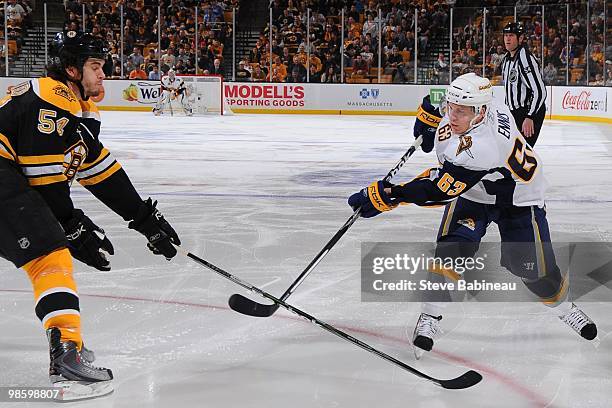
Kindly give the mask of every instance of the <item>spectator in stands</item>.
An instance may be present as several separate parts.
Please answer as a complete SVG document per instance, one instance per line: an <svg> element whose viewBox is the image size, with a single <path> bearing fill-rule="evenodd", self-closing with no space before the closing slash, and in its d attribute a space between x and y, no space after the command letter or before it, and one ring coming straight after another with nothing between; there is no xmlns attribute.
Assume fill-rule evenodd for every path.
<svg viewBox="0 0 612 408"><path fill-rule="evenodd" d="M255 66L251 75L251 81L254 82L264 82L266 78L266 76L261 67L259 64L255 65Z"/></svg>
<svg viewBox="0 0 612 408"><path fill-rule="evenodd" d="M287 75L288 75L287 70L287 66L282 62L280 57L276 56L274 59L274 63L272 67L273 71L277 71L276 72L273 76L273 82L285 82Z"/></svg>
<svg viewBox="0 0 612 408"><path fill-rule="evenodd" d="M298 77L301 78L305 78L306 76L306 69L299 55L295 54L293 58L291 66L289 67L289 71L293 73L293 71L297 70L298 72Z"/></svg>
<svg viewBox="0 0 612 408"><path fill-rule="evenodd" d="M13 20L15 23L20 25L24 19L27 13L22 5L18 4L16 0L10 0L6 6L6 10L5 11L7 15L8 19Z"/></svg>
<svg viewBox="0 0 612 408"><path fill-rule="evenodd" d="M247 70L245 68L245 62L240 60L238 68L236 71L236 81L241 82L243 82L250 81L251 77L251 73Z"/></svg>
<svg viewBox="0 0 612 408"><path fill-rule="evenodd" d="M549 60L543 71L543 79L546 85L556 85L557 70L553 63Z"/></svg>
<svg viewBox="0 0 612 408"><path fill-rule="evenodd" d="M292 83L300 83L305 81L305 77L301 76L300 71L297 67L293 67L295 68L291 71L291 75L287 78L287 82Z"/></svg>
<svg viewBox="0 0 612 408"><path fill-rule="evenodd" d="M288 47L283 47L283 51L281 55L281 62L287 66L291 65L292 57L290 54L289 49Z"/></svg>
<svg viewBox="0 0 612 408"><path fill-rule="evenodd" d="M595 81L590 82L589 86L590 85L597 86L603 86L604 84L604 82L602 74L599 74L599 73L595 75Z"/></svg>
<svg viewBox="0 0 612 408"><path fill-rule="evenodd" d="M437 79L437 84L445 84L449 83L449 68L448 63L445 59L444 53L440 52L436 61L434 65L434 73Z"/></svg>
<svg viewBox="0 0 612 408"><path fill-rule="evenodd" d="M145 64L143 63L137 68L133 70L129 73L129 79L141 79L145 80L148 79L148 76L144 69L145 69Z"/></svg>
<svg viewBox="0 0 612 408"><path fill-rule="evenodd" d="M336 66L334 65L329 65L328 67L322 75L321 78L321 82L324 83L340 83L341 81L340 75L336 70Z"/></svg>
<svg viewBox="0 0 612 408"><path fill-rule="evenodd" d="M150 48L147 56L145 56L144 60L145 64L150 65L152 64L157 65L158 63L158 61L156 49L152 48Z"/></svg>
<svg viewBox="0 0 612 408"><path fill-rule="evenodd" d="M161 76L158 69L157 65L152 65L148 75L148 79L151 80L156 80L156 81L161 79Z"/></svg>
<svg viewBox="0 0 612 408"><path fill-rule="evenodd" d="M121 74L121 67L120 65L116 65L114 68L111 76L110 79L123 79L122 75Z"/></svg>
<svg viewBox="0 0 612 408"><path fill-rule="evenodd" d="M320 71L316 71L316 66L312 63L309 68L309 82L312 83L321 83L321 76L322 78Z"/></svg>
<svg viewBox="0 0 612 408"><path fill-rule="evenodd" d="M363 25L363 33L362 31L363 36L366 36L366 34L370 34L373 38L377 38L378 36L378 23L374 21L374 14L368 14L367 16L367 20Z"/></svg>
<svg viewBox="0 0 612 408"><path fill-rule="evenodd" d="M314 67L315 72L319 75L321 75L323 69L323 65L320 59L316 54L311 54L310 57L308 64L309 69L311 68L309 67ZM312 69L311 71L311 76L312 74Z"/></svg>
<svg viewBox="0 0 612 408"><path fill-rule="evenodd" d="M131 61L134 66L139 67L143 64L144 64L145 60L141 53L141 49L138 47L134 47L133 50L132 54L129 55L128 59Z"/></svg>
<svg viewBox="0 0 612 408"><path fill-rule="evenodd" d="M362 77L368 74L368 70L369 70L367 62L364 60L361 54L357 54L354 60L352 65L353 71L352 75L353 77L357 76L361 76Z"/></svg>
<svg viewBox="0 0 612 408"><path fill-rule="evenodd" d="M369 45L365 44L360 54L364 61L366 62L368 69L374 65L375 65L375 55L371 50Z"/></svg>
<svg viewBox="0 0 612 408"><path fill-rule="evenodd" d="M214 58L213 64L210 68L209 71L211 75L218 75L223 76L223 70L221 66L221 60L217 58L215 60Z"/></svg>
<svg viewBox="0 0 612 408"><path fill-rule="evenodd" d="M166 52L166 53L161 56L160 61L162 71L166 71L171 68L175 66L176 62L176 58L174 55L174 49L171 47L169 47Z"/></svg>
<svg viewBox="0 0 612 408"><path fill-rule="evenodd" d="M393 71L403 64L403 58L398 49L397 46L392 46L391 51L387 54L386 58L386 62L384 65L386 69L393 69Z"/></svg>

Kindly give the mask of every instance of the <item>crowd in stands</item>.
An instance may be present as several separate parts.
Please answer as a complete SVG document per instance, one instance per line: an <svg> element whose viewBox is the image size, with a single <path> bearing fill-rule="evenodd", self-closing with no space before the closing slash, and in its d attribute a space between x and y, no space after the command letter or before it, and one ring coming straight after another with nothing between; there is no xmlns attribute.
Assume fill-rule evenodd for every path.
<svg viewBox="0 0 612 408"><path fill-rule="evenodd" d="M223 75L223 52L231 37L233 28L231 23L233 7L238 9L239 0L213 0L209 1L189 0L159 0L161 19L158 23L158 2L145 0L107 1L95 1L69 0L64 3L66 7L65 30L84 30L107 40L111 48L104 69L108 79L147 79L156 80L171 68L178 74L216 74ZM123 6L123 33L121 25L121 6ZM196 45L196 6L198 32ZM85 7L85 21L83 25L83 3ZM123 50L120 48L123 35Z"/></svg>
<svg viewBox="0 0 612 408"><path fill-rule="evenodd" d="M404 82L413 80L415 39L414 35L415 19L415 8L418 9L418 42L419 56L427 53L430 39L442 34L448 25L448 5L446 0L420 1L396 0L363 1L359 0L347 1L322 0L309 2L310 11L306 10L307 3L303 1L285 0L272 0L272 45L269 40L270 27L266 26L254 48L240 62L237 76L238 80L289 82L341 82L340 73L342 63L346 82L377 82L380 73L381 82ZM344 33L342 33L342 7L345 7ZM379 56L379 42L381 51Z"/></svg>
<svg viewBox="0 0 612 408"><path fill-rule="evenodd" d="M525 30L525 45L540 61L546 83L552 85L565 84L565 63L569 64L568 79L570 84L586 84L586 61L589 60L589 84L598 85L603 83L603 70L612 64L605 64L603 45L604 0L591 0L590 24L591 46L586 50L586 4L570 4L569 46L566 46L566 3L559 0L521 0L517 2L487 0L486 33L483 33L483 7L471 7L474 3L469 1L427 0L355 0L342 2L331 0L314 0L309 2L293 0L272 0L272 45L269 41L270 27L266 26L254 48L240 61L237 71L237 80L288 82L340 82L340 65L344 64L345 82L386 82L401 83L414 81L415 19L416 13L418 62L421 68L427 68L428 74L419 76L419 80L448 84L451 68L453 77L469 72L483 73L495 82L501 82L501 62L506 52L503 44L502 27L513 19L516 4L517 19L523 23ZM450 62L448 53L450 6L455 6L452 36L453 52ZM345 7L344 36L341 23L341 7ZM444 43L445 53L430 45ZM606 54L612 60L612 49L609 45ZM544 2L545 7L543 27L541 6ZM483 34L487 42L483 50ZM306 37L309 24L310 39ZM344 48L340 43L344 37Z"/></svg>
<svg viewBox="0 0 612 408"><path fill-rule="evenodd" d="M0 57L1 55L0 69L3 75L5 70L5 53L8 52L10 60L20 54L22 48L24 36L26 35L26 29L31 26L31 15L32 9L28 0L8 0L8 2L3 1L0 5ZM9 38L5 39L5 15L7 20L6 29Z"/></svg>
<svg viewBox="0 0 612 408"><path fill-rule="evenodd" d="M604 40L604 0L592 0L590 8L590 21L587 21L586 3L568 5L561 1L523 0L516 3L516 17L523 25L525 32L525 45L539 59L545 83L549 85L562 85L566 83L566 74L569 84L587 85L587 59L588 61L588 85L604 85L603 72L606 67L603 48ZM483 53L482 40L482 8L465 9L464 14L470 16L465 24L453 29L453 77L468 72L482 73L483 62L485 75L496 83L501 83L501 63L505 50L500 32L505 24L514 20L514 6L500 6L499 2L489 1L487 6L486 33L486 53ZM590 44L587 49L587 25L589 25ZM612 47L608 47L606 54L612 57ZM569 9L569 27L567 23ZM612 79L606 83L612 84Z"/></svg>
<svg viewBox="0 0 612 408"><path fill-rule="evenodd" d="M271 0L272 26L266 25L254 47L245 55L238 55L236 81L354 83L412 83L415 79L415 49L418 50L419 82L448 83L451 71L453 78L467 72L483 73L498 84L501 80L501 63L506 52L501 31L505 24L514 20L514 12L525 28L525 44L540 61L546 84L565 84L566 74L570 84L604 85L604 70L607 85L612 85L612 40L610 34L604 51L604 0L591 0L590 21L587 21L586 4L569 4L569 32L567 32L565 1L555 0L483 1L486 8L486 32L483 32L483 9L466 0ZM172 66L178 74L224 74L224 68L231 70L231 61L224 61L223 52L230 45L232 30L230 9L239 7L240 0L161 0L161 33L158 29L156 0L120 0L116 1L66 0L66 29L83 29L108 40L112 48L104 69L109 78L157 79ZM198 44L195 43L195 10L198 6ZM454 7L453 30L449 33L450 7ZM16 3L28 10L26 1L10 0L8 7ZM120 25L120 4L124 13L123 34ZM587 24L591 41L587 50ZM452 57L448 52L449 41L453 47ZM545 4L543 25L541 4ZM124 46L122 54L120 47L122 33ZM83 24L83 3L86 17ZM158 47L158 35L160 39L161 53ZM345 20L341 21L343 8Z"/></svg>

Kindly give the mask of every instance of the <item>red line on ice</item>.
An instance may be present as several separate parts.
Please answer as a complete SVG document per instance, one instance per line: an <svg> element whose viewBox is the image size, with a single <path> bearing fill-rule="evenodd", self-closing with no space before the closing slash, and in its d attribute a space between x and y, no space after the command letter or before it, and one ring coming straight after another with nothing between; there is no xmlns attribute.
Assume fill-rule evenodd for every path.
<svg viewBox="0 0 612 408"><path fill-rule="evenodd" d="M513 379L489 367L450 353L438 350L431 351L442 359L475 369L491 377L533 403L533 407L544 408L552 408L552 406L544 397ZM217 306L191 302L145 298L141 297L78 293L81 296L118 300L136 301L149 302L161 304L187 306L215 310L231 310L228 306ZM363 334L369 336L407 345L406 339L382 334L364 329L347 326L337 325L336 327L341 329ZM18 289L0 289L0 292L23 293L31 294L31 291ZM273 315L278 318L300 321L304 321L302 318L290 316L278 315Z"/></svg>

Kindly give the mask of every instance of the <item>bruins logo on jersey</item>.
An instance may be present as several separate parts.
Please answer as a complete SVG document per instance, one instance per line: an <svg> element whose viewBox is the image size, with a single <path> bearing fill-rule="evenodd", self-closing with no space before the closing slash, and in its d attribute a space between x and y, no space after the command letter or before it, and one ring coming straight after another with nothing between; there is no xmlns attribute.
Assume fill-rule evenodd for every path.
<svg viewBox="0 0 612 408"><path fill-rule="evenodd" d="M80 167L84 162L87 156L88 150L87 145L81 140L73 146L67 150L65 154L64 165L65 170L64 173L69 182L72 183Z"/></svg>
<svg viewBox="0 0 612 408"><path fill-rule="evenodd" d="M472 137L468 135L464 136L459 137L459 143L458 148L455 156L459 156L464 150L471 158L475 158L474 157L469 149L472 147Z"/></svg>
<svg viewBox="0 0 612 408"><path fill-rule="evenodd" d="M73 95L66 87L61 85L58 85L53 88L53 92L57 95L64 98L70 102L75 102L76 100Z"/></svg>

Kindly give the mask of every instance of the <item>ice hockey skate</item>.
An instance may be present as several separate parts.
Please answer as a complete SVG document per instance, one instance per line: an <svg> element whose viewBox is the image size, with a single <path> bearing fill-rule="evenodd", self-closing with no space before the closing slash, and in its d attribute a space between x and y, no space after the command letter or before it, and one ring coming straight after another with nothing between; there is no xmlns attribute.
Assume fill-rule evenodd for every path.
<svg viewBox="0 0 612 408"><path fill-rule="evenodd" d="M594 340L597 336L597 329L596 325L585 313L572 303L571 308L568 312L560 316L559 319L565 323L586 340Z"/></svg>
<svg viewBox="0 0 612 408"><path fill-rule="evenodd" d="M110 394L113 390L112 381L113 377L111 369L95 367L91 365L91 361L94 357L93 352L87 350L83 353L77 349L77 345L73 341L62 342L60 329L50 327L47 331L50 350L50 364L49 375L51 384L56 387L61 388L61 392L56 399L60 401L70 401L95 398Z"/></svg>
<svg viewBox="0 0 612 408"><path fill-rule="evenodd" d="M442 332L440 325L440 321L442 320L442 316L435 317L425 313L421 313L413 333L412 343L416 359L421 358L425 351L431 351L434 345L434 341Z"/></svg>

